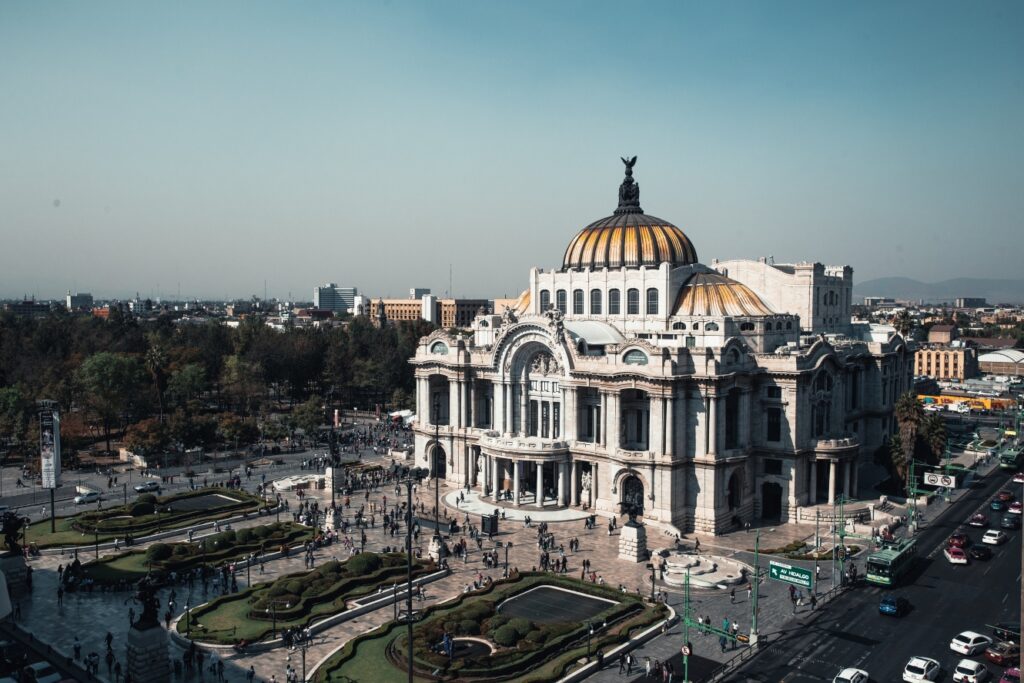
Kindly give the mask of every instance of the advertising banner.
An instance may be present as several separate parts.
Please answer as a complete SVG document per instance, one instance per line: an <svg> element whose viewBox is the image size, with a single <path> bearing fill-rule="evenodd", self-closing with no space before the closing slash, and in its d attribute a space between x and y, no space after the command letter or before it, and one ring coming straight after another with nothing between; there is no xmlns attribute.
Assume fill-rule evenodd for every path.
<svg viewBox="0 0 1024 683"><path fill-rule="evenodd" d="M41 475L43 488L53 489L59 487L60 465L60 417L58 411L54 408L45 407L39 412L40 431Z"/></svg>

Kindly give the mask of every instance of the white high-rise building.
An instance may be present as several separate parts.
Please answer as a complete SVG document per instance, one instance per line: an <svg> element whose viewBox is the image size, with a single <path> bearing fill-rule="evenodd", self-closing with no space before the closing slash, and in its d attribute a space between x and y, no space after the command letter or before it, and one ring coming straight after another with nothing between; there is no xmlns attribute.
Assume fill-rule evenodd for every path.
<svg viewBox="0 0 1024 683"><path fill-rule="evenodd" d="M347 313L352 311L354 304L354 299L357 294L357 287L340 287L335 283L326 283L325 285L316 287L313 294L314 307L318 309L330 310L336 313Z"/></svg>

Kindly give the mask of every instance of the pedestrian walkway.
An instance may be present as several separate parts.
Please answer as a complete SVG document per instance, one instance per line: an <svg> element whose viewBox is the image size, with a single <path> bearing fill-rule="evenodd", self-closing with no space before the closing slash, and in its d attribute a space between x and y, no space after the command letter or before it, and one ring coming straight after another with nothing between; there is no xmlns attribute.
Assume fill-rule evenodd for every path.
<svg viewBox="0 0 1024 683"><path fill-rule="evenodd" d="M526 516L530 517L533 522L562 522L586 519L591 513L572 508L554 509L545 509L533 507L516 507L504 502L496 502L489 498L481 498L477 491L466 492L463 488L446 493L443 499L445 505L462 513L468 513L472 515L491 515L497 510L500 516L503 512L503 519L523 522ZM464 496L464 500L459 503L459 496Z"/></svg>

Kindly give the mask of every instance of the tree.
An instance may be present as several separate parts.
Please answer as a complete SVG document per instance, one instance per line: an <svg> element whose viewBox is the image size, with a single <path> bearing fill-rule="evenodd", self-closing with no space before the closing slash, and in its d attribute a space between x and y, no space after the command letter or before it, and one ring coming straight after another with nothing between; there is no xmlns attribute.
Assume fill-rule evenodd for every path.
<svg viewBox="0 0 1024 683"><path fill-rule="evenodd" d="M0 439L6 440L13 445L23 445L27 436L30 412L30 404L26 399L18 386L0 388Z"/></svg>
<svg viewBox="0 0 1024 683"><path fill-rule="evenodd" d="M163 421L164 406L163 399L167 384L167 377L168 355L163 345L155 338L151 338L151 344L145 354L145 365L151 376L157 397L159 409L159 420Z"/></svg>
<svg viewBox="0 0 1024 683"><path fill-rule="evenodd" d="M915 321L910 315L908 311L904 309L894 315L891 322L898 333L905 338L908 338L914 327Z"/></svg>
<svg viewBox="0 0 1024 683"><path fill-rule="evenodd" d="M265 390L262 374L256 365L243 359L237 355L232 355L225 360L221 381L225 390L234 404L243 414L247 414L257 406Z"/></svg>
<svg viewBox="0 0 1024 683"><path fill-rule="evenodd" d="M323 422L323 410L321 401L317 397L313 397L296 407L293 411L293 416L296 426L304 432L305 437L315 442L318 428Z"/></svg>
<svg viewBox="0 0 1024 683"><path fill-rule="evenodd" d="M897 422L900 441L903 448L903 459L907 465L913 460L917 448L918 436L924 417L924 411L914 392L906 392L898 397L894 407L894 416Z"/></svg>
<svg viewBox="0 0 1024 683"><path fill-rule="evenodd" d="M921 436L926 447L924 460L933 465L940 463L946 451L947 439L946 423L938 413L929 413L923 420L921 427Z"/></svg>
<svg viewBox="0 0 1024 683"><path fill-rule="evenodd" d="M166 448L170 435L168 425L158 419L148 418L130 426L126 431L124 442L127 449L132 452L139 455L149 455L161 452Z"/></svg>
<svg viewBox="0 0 1024 683"><path fill-rule="evenodd" d="M136 398L142 381L142 369L135 358L120 353L100 352L91 356L84 361L76 374L76 379L82 395L84 404L101 422L107 450L111 450L111 430L113 425L123 417Z"/></svg>
<svg viewBox="0 0 1024 683"><path fill-rule="evenodd" d="M185 406L194 398L198 398L205 390L207 386L207 377L205 367L199 363L187 363L173 372L168 383L169 392L181 406Z"/></svg>
<svg viewBox="0 0 1024 683"><path fill-rule="evenodd" d="M909 462L906 457L903 441L899 433L890 436L888 447L888 461L887 466L890 476L895 477L900 482L901 488L906 482L908 472Z"/></svg>
<svg viewBox="0 0 1024 683"><path fill-rule="evenodd" d="M237 416L228 414L221 417L218 423L217 428L218 435L226 442L236 447L253 443L258 437L258 430L255 424L252 420L243 420Z"/></svg>

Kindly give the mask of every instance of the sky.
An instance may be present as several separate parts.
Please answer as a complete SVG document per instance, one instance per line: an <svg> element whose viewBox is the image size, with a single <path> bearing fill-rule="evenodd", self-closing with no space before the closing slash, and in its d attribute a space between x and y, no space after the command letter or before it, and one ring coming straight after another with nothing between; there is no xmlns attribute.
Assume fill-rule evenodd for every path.
<svg viewBox="0 0 1024 683"><path fill-rule="evenodd" d="M639 157L634 173L644 211L680 226L692 240L701 260L773 256L777 262L812 261L853 266L855 281L899 275L931 282L953 277L1018 277L1024 194L1024 40L1024 3L1012 1L716 2L257 2L54 2L0 0L0 297L61 297L69 289L103 297L232 298L256 294L309 301L314 286L330 280L373 296L404 297L412 286L467 297L514 296L527 287L529 267L557 268L574 233L615 209L624 155Z"/></svg>

